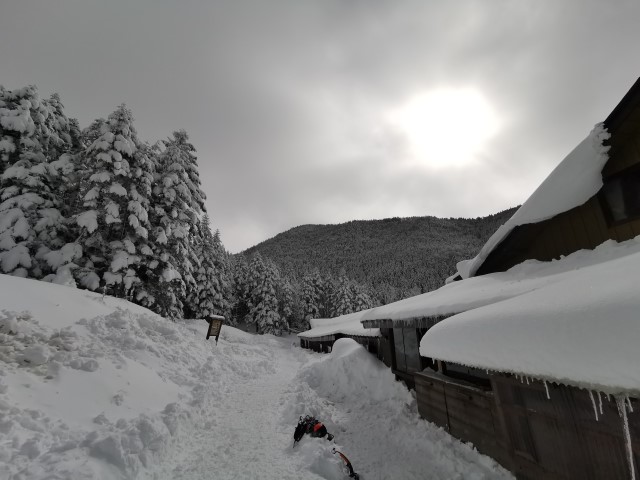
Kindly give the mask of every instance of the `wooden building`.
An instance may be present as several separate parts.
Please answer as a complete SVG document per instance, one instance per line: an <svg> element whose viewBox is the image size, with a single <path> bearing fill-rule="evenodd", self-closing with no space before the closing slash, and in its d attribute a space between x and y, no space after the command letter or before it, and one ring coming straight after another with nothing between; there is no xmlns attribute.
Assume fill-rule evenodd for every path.
<svg viewBox="0 0 640 480"><path fill-rule="evenodd" d="M640 257L640 230L640 79L602 124L564 160L504 226L493 235L475 259L459 264L457 280L438 290L368 311L362 318L364 328L380 328L380 349L386 362L409 386L415 386L420 414L462 440L470 442L523 479L606 479L631 478L640 462L640 413L636 398L640 393L640 355L631 347L636 338L640 344L640 316L636 325L629 317L635 310L640 315L640 300L635 299L630 273ZM601 321L588 324L593 332L580 327L581 315L590 319L597 309ZM544 344L548 338L551 344L556 346L560 354ZM575 292L575 285L583 285L583 291Z"/></svg>
<svg viewBox="0 0 640 480"><path fill-rule="evenodd" d="M363 345L371 353L381 358L380 341L380 331L377 329L364 329L360 321L362 317L367 311L363 311L326 319L310 319L311 329L298 334L301 347L324 353L330 353L335 341L341 338L350 338Z"/></svg>

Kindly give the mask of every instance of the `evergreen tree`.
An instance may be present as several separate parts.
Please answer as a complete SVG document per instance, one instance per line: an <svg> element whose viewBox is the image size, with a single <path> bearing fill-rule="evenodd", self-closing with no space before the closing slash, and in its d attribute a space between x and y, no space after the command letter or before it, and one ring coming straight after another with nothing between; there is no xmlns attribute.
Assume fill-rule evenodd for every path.
<svg viewBox="0 0 640 480"><path fill-rule="evenodd" d="M41 99L35 85L11 91L0 88L0 272L25 277L42 278L49 269L45 255L52 249L63 248L65 223L60 208L61 202L54 185L54 179L58 173L56 169L50 162L70 148L70 138L65 132L67 121L55 96L53 105ZM72 246L66 249L67 260L71 261L79 255L80 251Z"/></svg>
<svg viewBox="0 0 640 480"><path fill-rule="evenodd" d="M230 269L228 258L221 241L219 232L211 233L209 217L206 213L201 224L202 234L202 241L195 247L201 262L197 268L196 274L197 292L196 315L199 319L210 315L223 315L231 324L236 323L231 314L231 305L229 300L231 296Z"/></svg>
<svg viewBox="0 0 640 480"><path fill-rule="evenodd" d="M279 296L279 308L280 316L292 327L296 326L295 313L300 308L296 306L297 296L294 287L288 278L284 277L280 281Z"/></svg>
<svg viewBox="0 0 640 480"><path fill-rule="evenodd" d="M64 107L58 94L54 93L48 101L51 112L48 124L49 130L55 132L58 141L51 142L48 155L53 174L50 178L52 191L56 192L61 219L57 233L57 241L49 243L39 249L39 257L45 260L51 273L45 276L43 280L61 284L77 286L72 272L78 267L76 261L82 257L82 248L76 241L80 231L72 218L79 208L79 182L81 171L79 161L81 149L80 132L77 120L67 118L64 112Z"/></svg>
<svg viewBox="0 0 640 480"><path fill-rule="evenodd" d="M306 323L305 327L309 327L308 323L310 319L320 318L320 307L322 288L322 280L317 269L310 274L304 275L302 282L302 300L301 300L304 319Z"/></svg>
<svg viewBox="0 0 640 480"><path fill-rule="evenodd" d="M333 318L334 317L347 314L354 312L353 307L354 301L351 282L346 276L344 269L340 274L336 282L334 291L332 293L332 306L331 310Z"/></svg>
<svg viewBox="0 0 640 480"><path fill-rule="evenodd" d="M333 316L335 308L334 307L335 291L337 287L336 281L335 281L330 272L323 277L320 277L320 281L316 284L316 288L319 297L320 317L323 318L329 318Z"/></svg>
<svg viewBox="0 0 640 480"><path fill-rule="evenodd" d="M96 140L102 136L104 127L107 122L104 118L98 118L93 121L90 126L82 130L80 137L80 141L83 147L88 147L92 145Z"/></svg>
<svg viewBox="0 0 640 480"><path fill-rule="evenodd" d="M186 131L175 132L172 138L164 142L165 149L158 156L157 167L152 197L153 208L151 214L153 249L158 262L153 265L153 275L159 280L157 287L165 291L166 295L159 307L163 315L175 318L185 315L199 318L211 314L210 308L204 307L205 297L211 288L206 272L200 271L208 268L202 264L209 262L211 242L206 236L207 226L203 227L199 224L203 206L201 201L193 198L186 169L191 167L193 147L186 142L187 138ZM153 151L159 151L156 146Z"/></svg>
<svg viewBox="0 0 640 480"><path fill-rule="evenodd" d="M90 175L83 183L81 191L84 211L77 215L76 221L81 231L80 241L85 253L82 268L77 270L77 277L84 287L94 290L102 284L106 292L113 295L131 299L145 306L152 306L156 301L152 289L146 281L150 274L148 265L153 265L154 253L149 243L148 234L149 223L148 212L154 168L152 161L148 156L148 149L138 139L131 113L123 103L101 126L101 134L92 144L87 146L83 153L83 160Z"/></svg>
<svg viewBox="0 0 640 480"><path fill-rule="evenodd" d="M217 282L219 286L218 294L214 296L214 311L219 315L223 315L230 323L234 323L231 314L232 282L232 277L229 253L225 249L221 239L220 231L216 230L212 238L212 250L213 254L215 271L217 276ZM209 214L205 214L204 220L208 230L210 221L208 215Z"/></svg>
<svg viewBox="0 0 640 480"><path fill-rule="evenodd" d="M195 147L189 142L186 131L180 130L173 133L173 137L163 142L165 149L162 154L160 164L163 172L159 184L154 190L162 199L158 205L158 213L161 220L157 226L160 237L174 237L173 242L167 246L173 250L171 255L176 261L176 267L184 283L185 295L182 299L185 315L199 317L206 316L211 307L205 307L205 296L221 287L213 285L215 273L205 271L217 263L215 258L204 258L210 256L215 257L214 247L209 225L201 225L202 217L206 210L204 205L205 195L201 188ZM204 283L198 281L197 277L209 279ZM208 265L202 266L203 261Z"/></svg>
<svg viewBox="0 0 640 480"><path fill-rule="evenodd" d="M249 281L249 265L244 255L235 255L231 263L232 275L233 280L232 287L232 308L231 315L235 322L237 323L248 319L250 290Z"/></svg>
<svg viewBox="0 0 640 480"><path fill-rule="evenodd" d="M351 287L352 309L353 312L357 312L368 309L373 308L374 305L370 295L365 287L352 281Z"/></svg>
<svg viewBox="0 0 640 480"><path fill-rule="evenodd" d="M249 273L250 277L249 284L251 288L249 300L249 312L248 316L249 322L256 326L256 331L261 334L269 333L279 335L287 328L286 322L282 318L278 312L278 300L276 294L276 286L278 281L279 273L275 264L270 260L263 261L262 257L257 253L252 260L249 269Z"/></svg>

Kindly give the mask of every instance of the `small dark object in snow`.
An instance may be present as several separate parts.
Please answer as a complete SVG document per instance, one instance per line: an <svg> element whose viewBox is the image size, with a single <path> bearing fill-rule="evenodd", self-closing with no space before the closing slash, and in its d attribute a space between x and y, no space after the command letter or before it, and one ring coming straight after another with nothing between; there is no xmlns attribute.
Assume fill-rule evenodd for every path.
<svg viewBox="0 0 640 480"><path fill-rule="evenodd" d="M307 415L304 417L300 416L298 424L294 432L294 445L301 440L305 433L313 437L321 438L326 436L329 441L333 440L334 436L328 432L325 426L319 421L311 416Z"/></svg>

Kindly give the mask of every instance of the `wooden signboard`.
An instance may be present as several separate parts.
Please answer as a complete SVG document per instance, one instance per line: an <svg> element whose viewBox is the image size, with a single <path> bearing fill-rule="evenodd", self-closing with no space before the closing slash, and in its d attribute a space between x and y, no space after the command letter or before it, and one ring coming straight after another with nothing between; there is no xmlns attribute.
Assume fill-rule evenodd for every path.
<svg viewBox="0 0 640 480"><path fill-rule="evenodd" d="M211 336L215 336L216 344L217 344L221 329L224 321L224 317L218 316L212 316L206 319L209 324L209 326L206 339L208 340Z"/></svg>

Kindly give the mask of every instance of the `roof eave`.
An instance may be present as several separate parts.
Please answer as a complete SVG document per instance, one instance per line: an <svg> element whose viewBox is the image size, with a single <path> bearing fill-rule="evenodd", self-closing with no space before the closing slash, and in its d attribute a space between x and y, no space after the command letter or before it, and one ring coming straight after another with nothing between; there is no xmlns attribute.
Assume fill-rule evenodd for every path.
<svg viewBox="0 0 640 480"><path fill-rule="evenodd" d="M365 320L361 321L364 328L430 328L439 322L453 315L448 313L447 315L425 316L418 316L399 319L389 319L391 318L381 319Z"/></svg>

